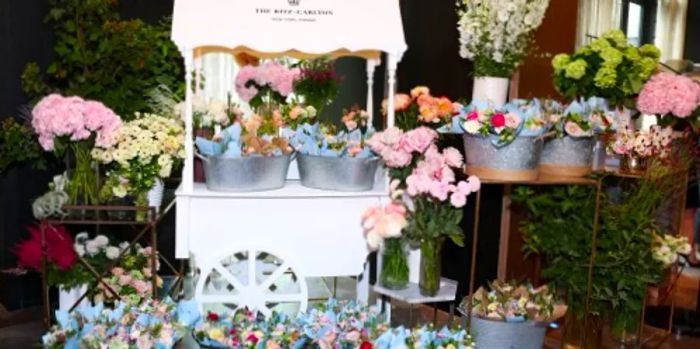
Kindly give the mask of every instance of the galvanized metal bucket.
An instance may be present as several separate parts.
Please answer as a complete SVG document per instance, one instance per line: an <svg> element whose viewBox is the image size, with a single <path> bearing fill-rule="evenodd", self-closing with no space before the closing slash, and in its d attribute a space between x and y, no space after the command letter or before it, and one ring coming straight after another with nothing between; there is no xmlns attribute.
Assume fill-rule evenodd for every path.
<svg viewBox="0 0 700 349"><path fill-rule="evenodd" d="M207 188L213 191L234 192L249 192L273 190L284 186L289 165L293 155L289 155L266 157L246 157L236 158L214 157L205 157L197 154L203 161Z"/></svg>
<svg viewBox="0 0 700 349"><path fill-rule="evenodd" d="M537 169L542 149L543 142L539 137L529 136L519 136L512 143L499 148L493 145L490 138L476 135L463 134L466 159L466 169L469 174L478 176L482 179L501 181L527 181L537 179L538 175Z"/></svg>
<svg viewBox="0 0 700 349"><path fill-rule="evenodd" d="M351 192L367 191L373 189L376 172L379 165L380 159L376 157L368 158L349 158L316 156L299 154L297 158L297 163L302 186L311 188L336 191Z"/></svg>
<svg viewBox="0 0 700 349"><path fill-rule="evenodd" d="M539 170L541 174L556 176L581 177L588 174L592 171L593 151L596 140L592 137L567 137L550 139L545 142L540 162L540 166Z"/></svg>
<svg viewBox="0 0 700 349"><path fill-rule="evenodd" d="M537 323L529 321L525 322L511 322L493 321L480 318L472 315L471 330L476 343L475 349L539 349L543 348L546 330L546 324L542 323Z"/></svg>

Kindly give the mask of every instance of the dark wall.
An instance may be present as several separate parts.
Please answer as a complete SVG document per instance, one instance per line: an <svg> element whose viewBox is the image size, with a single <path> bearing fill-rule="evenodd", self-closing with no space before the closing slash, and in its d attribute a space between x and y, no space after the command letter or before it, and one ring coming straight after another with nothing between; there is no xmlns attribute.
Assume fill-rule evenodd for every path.
<svg viewBox="0 0 700 349"><path fill-rule="evenodd" d="M700 1L694 0L693 1L689 1L688 6L686 34L685 47L685 58L696 62L700 62Z"/></svg>

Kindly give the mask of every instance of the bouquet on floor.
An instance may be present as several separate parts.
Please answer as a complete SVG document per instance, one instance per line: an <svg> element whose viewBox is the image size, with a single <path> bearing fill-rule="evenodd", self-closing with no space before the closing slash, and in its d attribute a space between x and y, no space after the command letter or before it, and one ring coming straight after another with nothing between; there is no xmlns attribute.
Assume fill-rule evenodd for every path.
<svg viewBox="0 0 700 349"><path fill-rule="evenodd" d="M630 44L624 33L620 30L612 30L595 39L589 44L578 49L573 55L565 54L556 55L551 62L554 68L554 83L556 88L561 94L570 99L575 99L581 97L587 98L595 96L607 99L613 107L634 106L633 98L639 94L646 81L657 71L660 57L660 50L653 45L645 44L638 48Z"/></svg>
<svg viewBox="0 0 700 349"><path fill-rule="evenodd" d="M92 157L103 164L108 165L109 169L106 180L101 191L101 198L106 199L113 197L123 198L128 195L135 197L138 206L147 206L146 194L155 185L157 180L168 178L171 174L173 168L185 158L184 143L184 129L178 121L153 114L137 114L135 119L123 125L115 137L115 141L112 145L104 147L98 145L92 151Z"/></svg>
<svg viewBox="0 0 700 349"><path fill-rule="evenodd" d="M473 294L472 310L474 315L489 320L511 322L523 322L527 321L542 322L552 322L564 316L567 310L567 306L557 300L553 292L546 285L536 288L531 285L521 285L513 282L509 283L499 281L495 281L489 284L490 291L482 287ZM460 306L464 311L468 306L469 298L465 297Z"/></svg>
<svg viewBox="0 0 700 349"><path fill-rule="evenodd" d="M186 335L199 316L196 303L184 301L177 304L167 299L162 301L155 300L144 303L138 306L126 303L118 303L114 309L104 308L101 304L94 307L82 307L71 313L60 311L56 312L57 325L51 328L49 332L42 337L42 347L49 349L91 349L114 348L134 349L149 348L160 348L167 349L172 348Z"/></svg>
<svg viewBox="0 0 700 349"><path fill-rule="evenodd" d="M52 151L61 157L68 149L73 163L67 188L71 203L93 204L97 202L97 195L96 191L97 179L93 166L93 160L90 153L94 146L107 148L114 144L122 124L121 118L101 102L85 100L76 96L66 97L56 94L52 94L42 99L32 110L32 125L42 148L47 151Z"/></svg>
<svg viewBox="0 0 700 349"><path fill-rule="evenodd" d="M640 112L645 114L656 115L661 126L670 126L678 130L682 130L685 126L689 126L694 132L700 131L700 83L688 77L669 73L660 73L653 76L644 86L641 91L637 100L637 108Z"/></svg>

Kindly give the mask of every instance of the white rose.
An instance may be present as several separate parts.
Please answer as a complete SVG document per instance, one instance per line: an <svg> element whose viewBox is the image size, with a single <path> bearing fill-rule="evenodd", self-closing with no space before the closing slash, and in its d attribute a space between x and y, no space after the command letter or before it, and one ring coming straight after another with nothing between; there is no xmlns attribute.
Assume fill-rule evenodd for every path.
<svg viewBox="0 0 700 349"><path fill-rule="evenodd" d="M117 247L112 246L108 246L105 251L107 258L111 260L114 260L118 258L120 254L120 249Z"/></svg>
<svg viewBox="0 0 700 349"><path fill-rule="evenodd" d="M96 244L97 242L98 247L105 247L109 244L109 240L106 236L102 235L98 235L94 240Z"/></svg>
<svg viewBox="0 0 700 349"><path fill-rule="evenodd" d="M477 134L480 128L480 124L478 121L474 120L470 120L465 122L463 126L466 132L470 134Z"/></svg>
<svg viewBox="0 0 700 349"><path fill-rule="evenodd" d="M85 247L81 244L76 244L78 243L74 244L74 249L77 254L82 257L85 253Z"/></svg>
<svg viewBox="0 0 700 349"><path fill-rule="evenodd" d="M100 249L100 247L95 240L90 240L92 241L88 241L86 245L86 249L87 253L91 256L93 256L99 253Z"/></svg>

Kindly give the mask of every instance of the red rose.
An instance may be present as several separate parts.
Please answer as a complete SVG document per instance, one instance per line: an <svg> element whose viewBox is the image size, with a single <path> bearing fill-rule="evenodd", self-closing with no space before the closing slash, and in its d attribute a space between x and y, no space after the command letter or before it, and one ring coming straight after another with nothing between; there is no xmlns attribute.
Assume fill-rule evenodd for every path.
<svg viewBox="0 0 700 349"><path fill-rule="evenodd" d="M503 113L497 113L495 114L494 114L491 120L491 123L493 127L504 127L506 122L505 117Z"/></svg>
<svg viewBox="0 0 700 349"><path fill-rule="evenodd" d="M478 112L474 111L472 111L467 114L467 120L476 120L480 117L479 116Z"/></svg>
<svg viewBox="0 0 700 349"><path fill-rule="evenodd" d="M372 349L373 347L373 345L369 342L368 341L364 341L360 346L360 349Z"/></svg>
<svg viewBox="0 0 700 349"><path fill-rule="evenodd" d="M219 315L215 313L209 312L208 312L207 316L207 320L210 321L214 322L219 321Z"/></svg>
<svg viewBox="0 0 700 349"><path fill-rule="evenodd" d="M237 334L237 330L234 328L232 328L229 333L231 334L229 335L235 336Z"/></svg>
<svg viewBox="0 0 700 349"><path fill-rule="evenodd" d="M246 340L255 344L258 342L259 338L257 338L254 334L250 334L246 339Z"/></svg>

